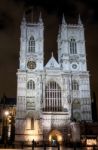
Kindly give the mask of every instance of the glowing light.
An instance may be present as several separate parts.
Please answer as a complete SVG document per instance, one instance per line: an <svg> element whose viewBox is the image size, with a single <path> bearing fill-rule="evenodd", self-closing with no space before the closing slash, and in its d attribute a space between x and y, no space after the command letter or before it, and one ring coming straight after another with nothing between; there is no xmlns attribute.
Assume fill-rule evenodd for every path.
<svg viewBox="0 0 98 150"><path fill-rule="evenodd" d="M51 141L52 140L52 136L50 135L49 137L49 141Z"/></svg>
<svg viewBox="0 0 98 150"><path fill-rule="evenodd" d="M53 130L49 136L49 141L59 141L57 142L61 143L63 139L62 135L59 131Z"/></svg>
<svg viewBox="0 0 98 150"><path fill-rule="evenodd" d="M96 145L97 143L96 139L87 139L86 144L89 145Z"/></svg>
<svg viewBox="0 0 98 150"><path fill-rule="evenodd" d="M10 115L9 114L9 111L5 111L4 114L6 116Z"/></svg>
<svg viewBox="0 0 98 150"><path fill-rule="evenodd" d="M60 143L62 140L62 136L58 135L58 136L57 138Z"/></svg>

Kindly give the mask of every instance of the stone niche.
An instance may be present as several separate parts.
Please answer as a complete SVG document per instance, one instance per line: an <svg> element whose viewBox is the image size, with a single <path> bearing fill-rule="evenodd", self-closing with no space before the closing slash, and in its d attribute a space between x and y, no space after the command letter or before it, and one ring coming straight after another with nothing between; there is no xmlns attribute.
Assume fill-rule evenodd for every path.
<svg viewBox="0 0 98 150"><path fill-rule="evenodd" d="M71 122L70 125L71 130L71 134L72 140L71 138L72 142L77 143L75 142L80 142L80 127L79 123L73 122Z"/></svg>

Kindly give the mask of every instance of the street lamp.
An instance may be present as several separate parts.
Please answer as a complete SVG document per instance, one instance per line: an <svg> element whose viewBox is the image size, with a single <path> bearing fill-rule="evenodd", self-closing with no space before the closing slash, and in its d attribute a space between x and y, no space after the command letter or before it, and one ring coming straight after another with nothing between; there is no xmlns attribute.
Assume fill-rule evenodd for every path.
<svg viewBox="0 0 98 150"><path fill-rule="evenodd" d="M5 116L7 117L9 115L9 111L6 110L4 113Z"/></svg>
<svg viewBox="0 0 98 150"><path fill-rule="evenodd" d="M8 136L8 122L7 118L9 114L9 111L7 110L5 110L3 116L3 136L2 134L3 138L4 145L6 148L6 144L8 139L7 140Z"/></svg>

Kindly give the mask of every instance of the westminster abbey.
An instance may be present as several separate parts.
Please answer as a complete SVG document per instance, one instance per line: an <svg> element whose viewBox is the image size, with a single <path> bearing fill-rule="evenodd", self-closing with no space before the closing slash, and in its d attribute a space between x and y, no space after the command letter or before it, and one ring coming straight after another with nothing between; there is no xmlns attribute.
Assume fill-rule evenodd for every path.
<svg viewBox="0 0 98 150"><path fill-rule="evenodd" d="M77 121L82 121L82 120L90 122L92 121L91 100L90 94L90 90L89 71L87 70L86 55L85 41L84 32L84 28L79 16L77 24L67 24L63 15L62 22L58 29L57 44L57 48L58 60L56 60L52 52L51 57L46 65L44 63L44 24L41 15L39 15L38 23L32 22L28 22L24 16L21 23L20 47L19 66L17 73L17 96L16 119L16 125L15 123L16 130L15 137L16 141L24 140L25 141L32 141L33 139L37 141L44 139L50 140L55 137L59 141L64 139L67 134L68 127L70 123L73 119Z"/></svg>

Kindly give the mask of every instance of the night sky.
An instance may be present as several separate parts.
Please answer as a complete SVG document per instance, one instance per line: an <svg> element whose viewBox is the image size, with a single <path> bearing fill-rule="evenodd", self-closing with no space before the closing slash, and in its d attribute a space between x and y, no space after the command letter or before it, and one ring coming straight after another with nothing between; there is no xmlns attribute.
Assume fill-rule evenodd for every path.
<svg viewBox="0 0 98 150"><path fill-rule="evenodd" d="M45 37L44 43L45 57L45 63L48 61L51 56L51 52L53 51L56 59L57 57L57 42L56 44L58 30L58 26L61 22L63 12L67 23L77 23L78 17L79 13L80 14L82 22L83 22L85 29L86 48L87 56L87 60L88 70L90 71L91 91L96 93L96 97L98 98L98 40L98 14L97 16L98 11L98 7L97 0L58 0L56 3L56 0L0 0L0 98L5 93L7 97L16 97L16 85L17 81L16 74L18 67L19 60L20 32L20 26L21 20L25 11L27 17L32 13L33 14L32 21L37 22L38 20L39 14L41 10L42 14L42 15L45 27L45 33L44 37ZM33 13L32 12L32 8L33 9Z"/></svg>

